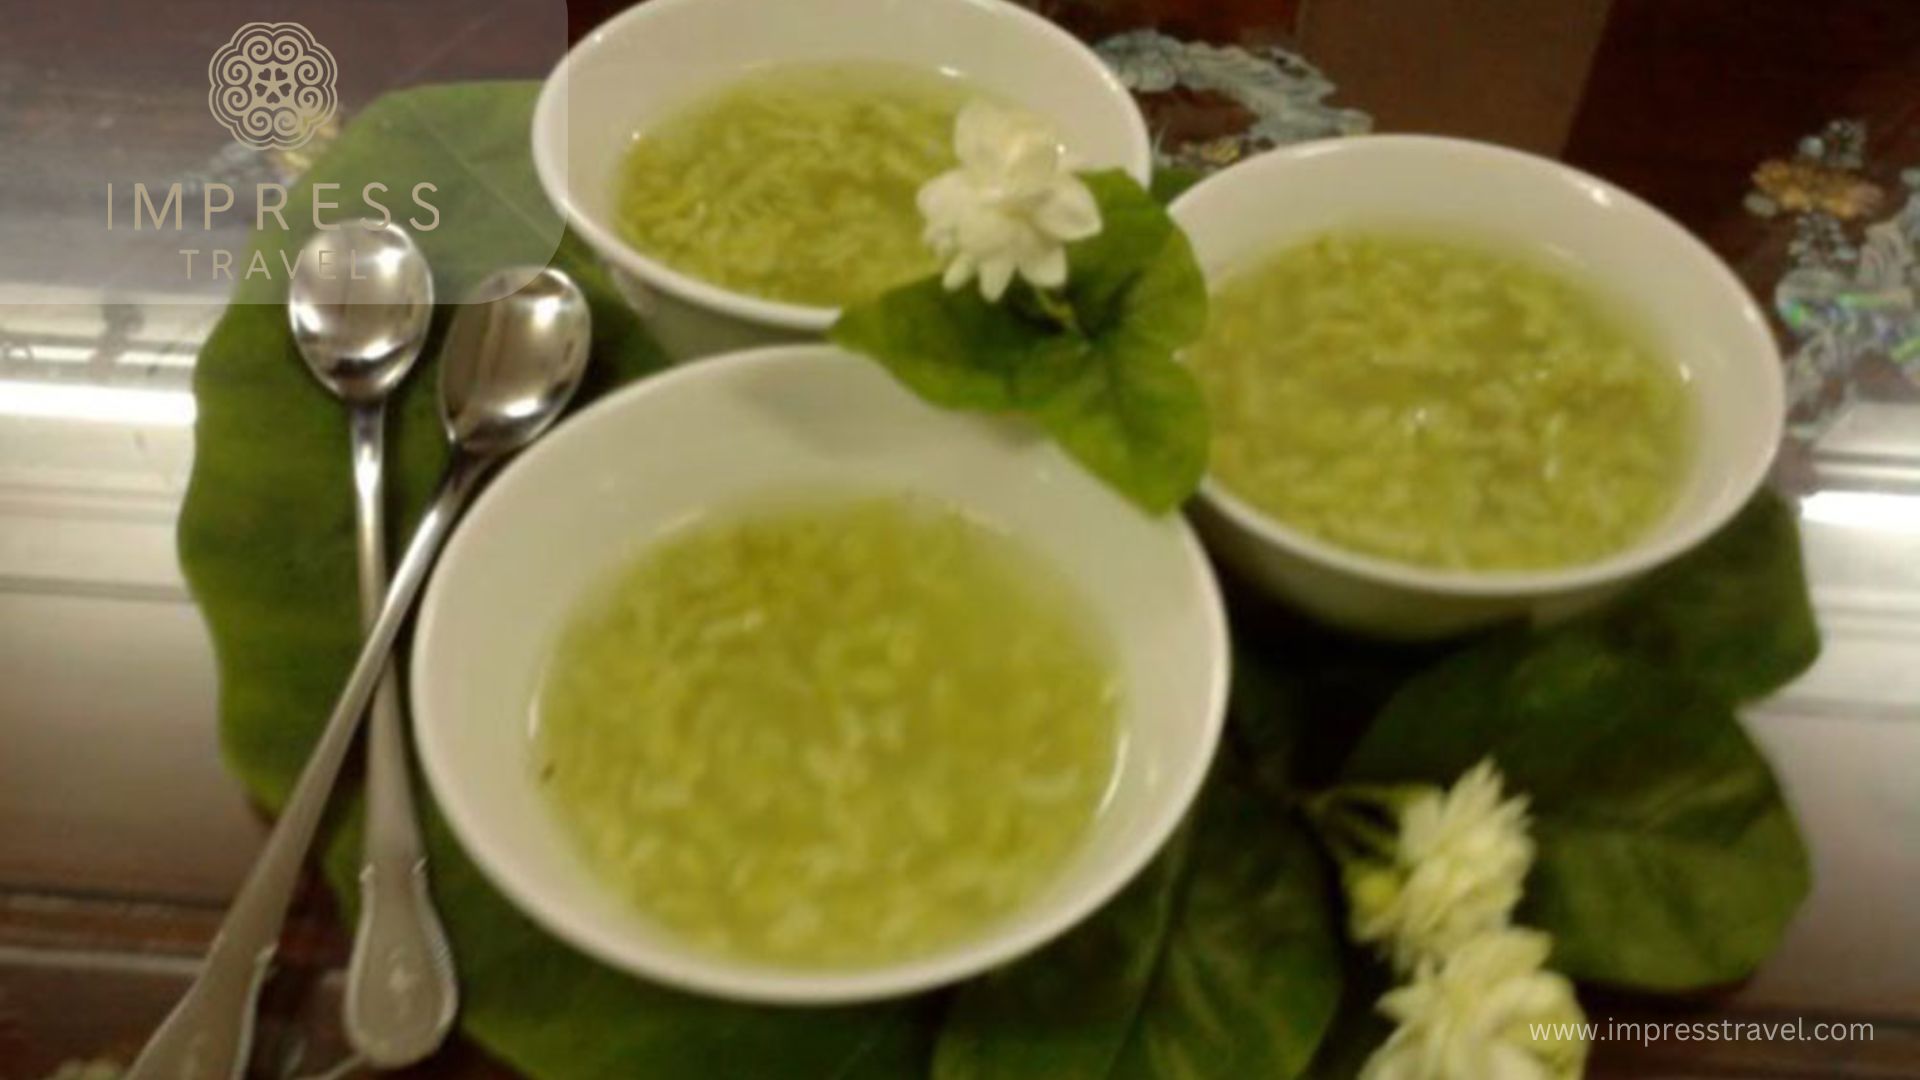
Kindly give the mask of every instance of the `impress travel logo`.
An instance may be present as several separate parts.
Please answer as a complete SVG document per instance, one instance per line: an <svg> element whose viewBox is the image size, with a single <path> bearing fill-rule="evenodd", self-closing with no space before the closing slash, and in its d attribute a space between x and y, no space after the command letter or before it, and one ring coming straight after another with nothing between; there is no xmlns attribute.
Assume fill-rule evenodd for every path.
<svg viewBox="0 0 1920 1080"><path fill-rule="evenodd" d="M49 86L99 85L97 96L74 101L91 125L81 134L37 115L0 116L0 130L24 136L21 158L47 161L74 182L36 186L30 212L0 216L0 305L97 304L102 293L137 304L280 303L313 234L369 223L406 229L428 252L447 254L441 282L454 291L482 276L487 264L545 266L566 235L561 213L543 198L526 144L532 98L519 86L476 80L503 74L538 74L564 54L566 21L561 0L515 0L502 16L476 19L467 51L440 49L447 21L474 7L468 0L290 0L268 18L254 0L209 0L194 11L209 17L178 26L156 53L131 25L73 55L53 58ZM345 260L309 272L363 276L370 271Z"/></svg>
<svg viewBox="0 0 1920 1080"><path fill-rule="evenodd" d="M240 27L208 64L209 107L215 119L241 143L261 150L298 148L306 143L337 111L336 77L337 67L333 56L304 25L294 22L251 22Z"/></svg>
<svg viewBox="0 0 1920 1080"><path fill-rule="evenodd" d="M192 244L176 248L177 283L290 279L297 256L292 243L257 243L250 252L224 241L238 222L248 222L257 235L298 235L307 229L330 230L363 220L383 226L400 219L415 234L431 232L441 225L440 211L431 197L440 190L431 179L410 178L397 189L380 179L357 184L314 180L302 185L255 179L247 185L211 178L156 184L106 185L106 228L172 235ZM300 149L330 124L339 108L336 59L303 24L292 22L249 22L239 27L208 63L208 106L215 119L241 144L262 155ZM321 269L361 277L360 266Z"/></svg>

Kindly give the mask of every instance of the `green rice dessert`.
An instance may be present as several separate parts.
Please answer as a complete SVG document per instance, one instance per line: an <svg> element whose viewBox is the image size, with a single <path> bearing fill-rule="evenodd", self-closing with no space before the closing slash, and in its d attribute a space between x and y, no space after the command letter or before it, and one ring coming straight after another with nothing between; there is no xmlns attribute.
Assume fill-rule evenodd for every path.
<svg viewBox="0 0 1920 1080"><path fill-rule="evenodd" d="M921 184L955 165L952 143L954 118L971 93L963 80L916 68L873 61L770 67L692 105L639 135L623 167L618 200L618 229L637 249L688 275L759 298L837 308L935 271L935 260L921 240L922 223L914 199Z"/></svg>
<svg viewBox="0 0 1920 1080"><path fill-rule="evenodd" d="M661 539L577 613L552 656L538 700L535 739L540 780L562 822L606 880L656 922L714 952L799 967L852 966L916 955L959 940L1013 911L1051 880L1076 850L1101 806L1119 758L1118 690L1111 658L1079 607L1020 546L942 506L903 498L810 503L694 523Z"/></svg>
<svg viewBox="0 0 1920 1080"><path fill-rule="evenodd" d="M1679 367L1650 347L1637 330L1581 284L1537 262L1455 240L1385 233L1334 232L1285 250L1229 278L1216 292L1206 333L1187 355L1205 389L1215 425L1211 475L1227 491L1279 521L1347 549L1421 566L1469 570L1522 570L1569 566L1598 560L1631 544L1665 514L1690 470L1692 405Z"/></svg>

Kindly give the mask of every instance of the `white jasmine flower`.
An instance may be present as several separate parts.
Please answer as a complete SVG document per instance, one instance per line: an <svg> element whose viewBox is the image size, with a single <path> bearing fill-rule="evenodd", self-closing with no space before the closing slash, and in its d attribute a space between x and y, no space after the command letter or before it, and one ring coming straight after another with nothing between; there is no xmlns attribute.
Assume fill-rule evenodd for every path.
<svg viewBox="0 0 1920 1080"><path fill-rule="evenodd" d="M924 238L945 265L943 284L952 291L977 278L981 295L991 303L1000 299L1016 273L1038 288L1055 288L1067 281L1066 243L1098 234L1102 225L1097 204L1085 184L1072 173L1055 129L1043 118L1028 111L976 100L961 109L955 124L955 149L961 165L925 183L916 200L926 223Z"/></svg>
<svg viewBox="0 0 1920 1080"><path fill-rule="evenodd" d="M1399 1026L1362 1066L1360 1080L1572 1080L1582 1073L1588 1045L1579 1027L1585 1019L1567 979L1542 967L1551 949L1548 934L1522 928L1508 928L1467 940L1442 962L1423 962L1409 983L1383 995L1377 1008Z"/></svg>
<svg viewBox="0 0 1920 1080"><path fill-rule="evenodd" d="M1412 796L1400 810L1397 843L1391 865L1365 864L1348 869L1345 878L1354 940L1379 944L1382 953L1404 974L1423 960L1439 960L1469 938L1505 927L1522 894L1524 880L1535 852L1528 834L1525 798L1501 799L1501 775L1490 761L1483 761L1460 777L1451 790L1428 789Z"/></svg>

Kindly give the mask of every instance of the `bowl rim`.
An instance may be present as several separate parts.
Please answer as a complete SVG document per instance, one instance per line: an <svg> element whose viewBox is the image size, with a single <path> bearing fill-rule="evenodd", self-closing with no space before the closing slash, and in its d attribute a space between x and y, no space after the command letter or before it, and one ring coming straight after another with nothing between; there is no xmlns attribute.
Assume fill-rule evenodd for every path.
<svg viewBox="0 0 1920 1080"><path fill-rule="evenodd" d="M1432 594L1479 598L1523 598L1574 592L1624 581L1674 558L1694 547L1732 518L1764 481L1775 460L1784 431L1785 381L1777 342L1757 302L1737 276L1705 243L1667 214L1627 190L1564 163L1516 149L1472 139L1420 134L1367 134L1312 141L1269 150L1201 180L1172 201L1168 212L1185 228L1183 216L1221 187L1216 182L1235 170L1250 170L1235 179L1242 183L1260 172L1286 169L1301 161L1345 157L1361 160L1378 153L1460 155L1525 178L1522 183L1574 184L1631 214L1641 215L1678 242L1692 263L1691 272L1708 274L1719 292L1737 308L1751 347L1737 350L1758 373L1765 452L1732 464L1722 494L1659 538L1644 538L1605 558L1558 569L1473 571L1429 568L1343 548L1281 522L1228 490L1209 469L1199 489L1202 501L1240 530L1293 556L1368 581ZM1707 405L1690 389L1696 410Z"/></svg>
<svg viewBox="0 0 1920 1080"><path fill-rule="evenodd" d="M543 83L535 104L530 136L536 174L548 200L558 206L569 225L581 233L601 257L673 298L731 317L786 330L823 333L833 324L842 309L767 299L726 288L682 272L642 252L584 211L573 196L572 171L563 160L566 139L547 137L556 125L564 124L568 85L573 69L584 62L612 36L630 33L650 20L670 17L679 9L699 5L707 0L651 0L623 11L591 30L565 54ZM918 7L938 2L990 11L1031 33L1065 46L1067 55L1077 55L1081 74L1092 74L1106 89L1109 96L1125 104L1130 160L1121 168L1145 187L1152 172L1152 140L1138 103L1116 73L1086 44L1049 19L1006 0L920 0ZM1066 79L1073 73L1062 70L1057 78Z"/></svg>
<svg viewBox="0 0 1920 1080"><path fill-rule="evenodd" d="M424 706L432 695L423 662L444 632L442 595L450 586L441 570L460 562L475 533L467 527L489 506L512 498L514 489L531 482L519 463L537 455L560 453L598 427L619 426L634 404L690 383L740 377L760 368L806 363L853 366L872 363L829 343L766 346L723 354L639 378L585 406L500 470L456 525L424 591L408 657L408 693L415 750L430 791L460 845L489 882L536 924L577 950L621 970L682 990L738 1001L779 1005L835 1005L902 996L953 983L1011 962L1047 944L1094 914L1154 859L1196 803L1217 754L1224 727L1232 661L1224 599L1210 561L1185 515L1169 514L1164 521L1175 533L1182 573L1205 622L1205 704L1193 734L1201 744L1187 771L1166 777L1165 797L1143 818L1115 856L1088 872L1085 883L1059 898L1045 915L1014 927L987 929L980 937L921 956L860 968L818 970L755 966L752 961L662 951L615 930L579 921L568 904L529 887L479 823L475 807L485 796L454 775L440 732L449 722ZM1101 483L1084 473L1085 483Z"/></svg>

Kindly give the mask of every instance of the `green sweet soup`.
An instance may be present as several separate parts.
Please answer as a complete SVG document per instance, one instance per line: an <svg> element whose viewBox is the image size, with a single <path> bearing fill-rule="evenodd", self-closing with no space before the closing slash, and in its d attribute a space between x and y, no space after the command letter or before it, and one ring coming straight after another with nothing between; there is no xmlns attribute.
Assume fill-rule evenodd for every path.
<svg viewBox="0 0 1920 1080"><path fill-rule="evenodd" d="M1627 546L1666 513L1689 469L1692 405L1678 368L1581 284L1536 262L1462 241L1407 234L1336 232L1281 252L1228 279L1214 297L1208 330L1187 356L1205 389L1214 422L1213 475L1227 490L1282 522L1354 551L1425 566L1461 569L1536 569L1590 562Z"/></svg>
<svg viewBox="0 0 1920 1080"><path fill-rule="evenodd" d="M903 498L821 502L698 522L664 537L577 612L553 655L539 696L536 736L540 779L560 817L606 880L657 922L715 952L799 966L834 966L895 959L947 945L1007 914L1046 884L1076 850L1101 805L1119 759L1118 691L1112 661L1081 609L1022 547L943 506Z"/></svg>
<svg viewBox="0 0 1920 1080"><path fill-rule="evenodd" d="M880 62L850 62L821 65L782 65L755 74L642 132L624 163L618 205L619 230L636 247L678 270L724 287L774 300L821 306L844 306L935 270L935 260L921 240L922 223L914 200L921 185L956 163L951 144L954 119L971 92L963 80L916 68Z"/></svg>

